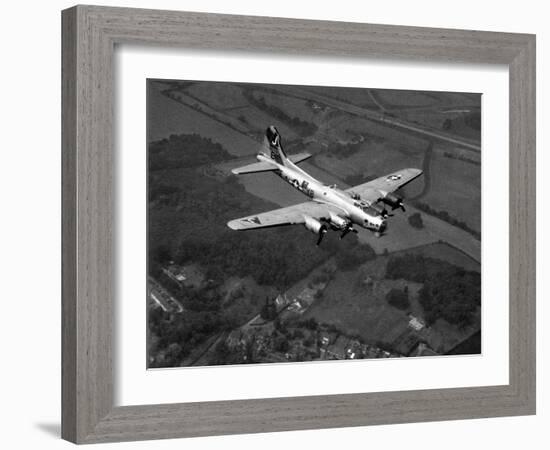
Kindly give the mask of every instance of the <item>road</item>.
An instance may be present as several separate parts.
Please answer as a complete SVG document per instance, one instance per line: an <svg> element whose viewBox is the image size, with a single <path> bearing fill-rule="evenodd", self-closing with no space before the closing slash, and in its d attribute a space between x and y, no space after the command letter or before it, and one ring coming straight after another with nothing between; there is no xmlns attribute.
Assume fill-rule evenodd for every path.
<svg viewBox="0 0 550 450"><path fill-rule="evenodd" d="M421 198L429 192L431 185L431 160L433 152L434 143L433 140L430 140L424 154L423 162L422 166L423 176L422 174L423 187L422 191L416 196L407 198L410 200L415 200Z"/></svg>
<svg viewBox="0 0 550 450"><path fill-rule="evenodd" d="M481 149L481 145L463 138L446 133L444 133L404 121L370 109L348 103L329 96L324 95L308 90L307 91L295 86L285 86L285 90L283 93L291 92L305 100L313 100L349 113L361 117L400 128L443 141L455 144L465 148L479 152Z"/></svg>
<svg viewBox="0 0 550 450"><path fill-rule="evenodd" d="M386 111L386 109L384 105L380 102L378 100L376 96L373 92L373 91L369 89L368 92L369 97L372 99L372 100L382 112Z"/></svg>

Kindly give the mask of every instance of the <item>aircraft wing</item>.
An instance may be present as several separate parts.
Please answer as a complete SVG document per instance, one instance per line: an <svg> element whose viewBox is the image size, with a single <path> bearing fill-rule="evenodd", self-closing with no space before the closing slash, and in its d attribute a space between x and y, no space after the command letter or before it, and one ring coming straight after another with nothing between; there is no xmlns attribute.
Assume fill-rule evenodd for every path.
<svg viewBox="0 0 550 450"><path fill-rule="evenodd" d="M228 222L229 228L236 230L244 230L295 224L303 224L306 216L318 219L328 219L331 212L338 213L338 209L331 205L311 201L299 204L237 219Z"/></svg>
<svg viewBox="0 0 550 450"><path fill-rule="evenodd" d="M377 201L379 198L404 186L422 174L422 170L414 168L406 168L354 187L347 189L346 192L357 194L364 200L371 201Z"/></svg>
<svg viewBox="0 0 550 450"><path fill-rule="evenodd" d="M306 152L301 152L303 153L292 154L294 155L288 155L288 159L294 163L295 164L297 164L311 157L312 156L311 154Z"/></svg>

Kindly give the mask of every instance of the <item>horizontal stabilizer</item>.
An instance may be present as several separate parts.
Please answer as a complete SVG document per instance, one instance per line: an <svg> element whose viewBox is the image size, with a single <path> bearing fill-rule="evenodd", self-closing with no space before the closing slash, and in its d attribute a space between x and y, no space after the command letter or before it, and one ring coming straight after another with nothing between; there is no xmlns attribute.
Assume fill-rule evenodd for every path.
<svg viewBox="0 0 550 450"><path fill-rule="evenodd" d="M268 161L262 161L260 162L254 163L244 166L232 169L232 173L237 175L239 174L243 174L261 172L272 171L277 169L277 165ZM288 160L295 164L299 163L311 157L312 155L308 153L305 152L287 156Z"/></svg>
<svg viewBox="0 0 550 450"><path fill-rule="evenodd" d="M310 153L304 152L302 153L295 154L293 155L289 155L288 158L292 163L297 164L311 157L312 156Z"/></svg>
<svg viewBox="0 0 550 450"><path fill-rule="evenodd" d="M232 173L237 175L242 174L260 172L271 171L277 169L275 165L268 162L259 162L232 169Z"/></svg>

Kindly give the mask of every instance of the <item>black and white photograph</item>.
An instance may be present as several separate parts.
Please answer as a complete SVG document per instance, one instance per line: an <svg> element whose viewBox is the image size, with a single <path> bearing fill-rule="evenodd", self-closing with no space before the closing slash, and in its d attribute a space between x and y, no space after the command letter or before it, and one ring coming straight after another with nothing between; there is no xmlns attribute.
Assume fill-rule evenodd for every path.
<svg viewBox="0 0 550 450"><path fill-rule="evenodd" d="M287 363L481 354L481 93L448 92L157 79L147 79L147 365L148 369L246 364Z"/></svg>

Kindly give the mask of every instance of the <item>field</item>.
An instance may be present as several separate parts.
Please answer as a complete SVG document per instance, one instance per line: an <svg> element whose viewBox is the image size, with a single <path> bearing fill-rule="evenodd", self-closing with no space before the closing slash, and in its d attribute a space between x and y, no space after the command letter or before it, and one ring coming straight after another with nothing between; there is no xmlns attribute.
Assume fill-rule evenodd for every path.
<svg viewBox="0 0 550 450"><path fill-rule="evenodd" d="M313 86L306 89L310 92L319 93L325 95L329 95L333 98L352 104L369 108L376 108L377 106L371 95L371 90L367 89L347 88L345 87L333 90L328 94L327 93L326 89Z"/></svg>
<svg viewBox="0 0 550 450"><path fill-rule="evenodd" d="M481 231L481 177L479 166L474 166L468 162L445 157L443 148L433 152L431 160L431 188L421 200L427 202L435 209L448 211L452 216L459 217L477 231Z"/></svg>
<svg viewBox="0 0 550 450"><path fill-rule="evenodd" d="M222 123L216 120L166 96L152 82L148 90L148 107L150 111L147 130L149 142L165 138L173 134L189 134L196 133L210 138L226 147L231 154L241 156L255 153L259 147L259 142L250 137L238 132Z"/></svg>
<svg viewBox="0 0 550 450"><path fill-rule="evenodd" d="M480 272L481 267L480 263L460 250L444 242L439 242L427 245L423 245L398 252L391 253L394 257L403 254L417 254L446 261L453 265L464 268L466 270Z"/></svg>
<svg viewBox="0 0 550 450"><path fill-rule="evenodd" d="M439 320L430 327L417 332L413 331L409 324L412 316L424 321L424 311L418 300L418 292L422 285L418 283L402 280L390 280L385 278L386 264L388 258L404 253L412 253L433 256L468 270L479 271L479 264L459 251L445 244L432 244L401 252L397 252L388 256L381 256L362 265L360 269L355 271L337 273L323 293L322 297L306 312L306 318L314 318L319 322L329 323L351 334L357 334L367 342L379 345L397 351L403 351L403 342L411 335L416 335L439 353L445 353L480 329L476 324L463 329L459 329L443 320ZM407 286L410 304L406 310L401 310L388 304L386 294L392 289L402 290Z"/></svg>
<svg viewBox="0 0 550 450"><path fill-rule="evenodd" d="M457 227L450 227L448 223L430 215L424 213L409 205L408 204L406 213L398 213L392 218L391 227L387 235L378 239L368 236L369 242L378 253L397 251L423 244L429 244L439 242L445 242L450 244L457 248L478 262L481 258L480 247L480 241L469 233ZM424 224L423 229L417 229L410 226L407 219L414 213L420 213Z"/></svg>
<svg viewBox="0 0 550 450"><path fill-rule="evenodd" d="M318 322L332 324L350 334L357 334L367 342L376 343L391 344L400 335L407 330L409 320L406 313L395 308L389 307L384 297L387 291L394 287L402 287L399 281L383 280L383 268L377 258L376 263L366 265L361 272L344 272L337 274L323 293L323 297L314 304L306 313L306 318L315 318ZM375 279L372 286L367 286L362 283L368 275ZM412 295L420 286L411 284L409 288Z"/></svg>

